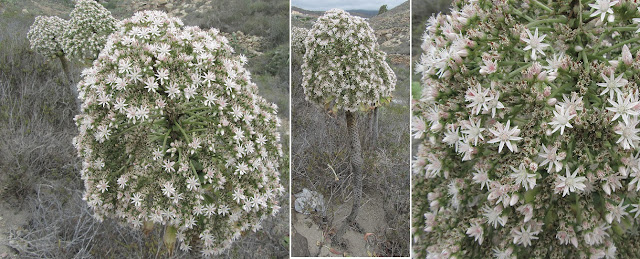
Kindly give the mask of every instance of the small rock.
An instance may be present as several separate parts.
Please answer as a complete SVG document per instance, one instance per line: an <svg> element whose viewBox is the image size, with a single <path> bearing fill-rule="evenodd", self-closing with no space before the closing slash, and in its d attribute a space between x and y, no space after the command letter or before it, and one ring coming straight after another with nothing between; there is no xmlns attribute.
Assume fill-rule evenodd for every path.
<svg viewBox="0 0 640 259"><path fill-rule="evenodd" d="M324 200L323 195L317 192L313 191L309 191L308 189L304 188L302 192L295 194L296 199L294 203L294 208L298 213L302 213L307 215L313 212L324 212Z"/></svg>
<svg viewBox="0 0 640 259"><path fill-rule="evenodd" d="M24 14L28 14L30 12L26 9L22 9L22 13Z"/></svg>
<svg viewBox="0 0 640 259"><path fill-rule="evenodd" d="M305 237L298 233L295 233L295 234L292 241L292 249L291 247L292 256L297 257L308 257L310 256L310 252L308 246L308 241Z"/></svg>
<svg viewBox="0 0 640 259"><path fill-rule="evenodd" d="M167 3L165 6L166 9L172 9L173 8L173 4L171 3Z"/></svg>

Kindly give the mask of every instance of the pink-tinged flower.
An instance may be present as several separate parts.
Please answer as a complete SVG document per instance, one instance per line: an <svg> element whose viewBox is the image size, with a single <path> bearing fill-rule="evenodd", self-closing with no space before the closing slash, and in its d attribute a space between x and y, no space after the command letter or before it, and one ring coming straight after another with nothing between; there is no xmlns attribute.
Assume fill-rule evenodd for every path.
<svg viewBox="0 0 640 259"><path fill-rule="evenodd" d="M456 151L458 151L459 145L461 139L459 133L459 128L452 124L448 124L446 128L447 128L447 132L444 132L445 136L441 142L445 143L450 146L454 146Z"/></svg>
<svg viewBox="0 0 640 259"><path fill-rule="evenodd" d="M533 215L533 206L530 204L526 204L519 207L518 207L517 211L521 213L521 214L525 216L524 221L525 223L532 219Z"/></svg>
<svg viewBox="0 0 640 259"><path fill-rule="evenodd" d="M537 175L535 174L529 174L526 167L525 169L525 167L524 163L520 163L519 168L516 168L512 166L510 168L515 172L509 176L515 180L515 184L523 186L526 190L532 189L535 188Z"/></svg>
<svg viewBox="0 0 640 259"><path fill-rule="evenodd" d="M498 153L501 153L502 149L505 144L511 152L517 152L517 147L515 143L512 143L512 141L518 141L523 139L517 135L521 132L517 127L510 128L510 119L505 126L499 122L495 124L495 129L488 129L496 138L489 140L488 143L499 143L499 149Z"/></svg>
<svg viewBox="0 0 640 259"><path fill-rule="evenodd" d="M472 223L465 233L471 237L474 237L474 240L478 242L481 245L483 242L483 229L481 225L476 222Z"/></svg>
<svg viewBox="0 0 640 259"><path fill-rule="evenodd" d="M507 222L508 217L506 215L504 216L501 215L503 210L501 206L497 206L493 208L491 208L487 206L486 206L484 207L483 208L483 215L487 220L487 224L491 225L495 229L499 225L504 227L504 226Z"/></svg>
<svg viewBox="0 0 640 259"><path fill-rule="evenodd" d="M166 172L171 173L171 172L175 172L177 170L174 167L175 163L174 161L170 161L171 160L167 160L169 159L163 161L163 168L164 168Z"/></svg>
<svg viewBox="0 0 640 259"><path fill-rule="evenodd" d="M522 227L521 225L520 230L512 230L513 242L515 244L522 245L525 247L531 246L533 240L539 239L535 235L539 234L536 232L531 231L531 226L529 225L526 230L523 225Z"/></svg>
<svg viewBox="0 0 640 259"><path fill-rule="evenodd" d="M413 134L412 136L417 139L422 138L423 135L426 131L426 124L424 120L420 117L414 116L412 119L411 128L411 132L412 130Z"/></svg>
<svg viewBox="0 0 640 259"><path fill-rule="evenodd" d="M465 98L466 102L472 102L465 107L471 108L471 113L477 115L479 114L481 110L489 111L488 105L489 99L490 101L489 94L489 89L483 89L479 83L476 88L469 88L466 93Z"/></svg>
<svg viewBox="0 0 640 259"><path fill-rule="evenodd" d="M162 185L162 191L165 196L170 197L174 196L176 193L176 189L173 185L173 183L169 181Z"/></svg>
<svg viewBox="0 0 640 259"><path fill-rule="evenodd" d="M636 117L632 117L626 122L622 122L618 124L618 125L614 130L615 133L620 135L620 137L616 143L626 149L636 148L636 144L640 139L640 138L637 134L640 130L640 129L635 128L639 122Z"/></svg>
<svg viewBox="0 0 640 259"><path fill-rule="evenodd" d="M616 206L612 206L611 204L607 203L606 206L608 212L605 216L606 221L610 224L615 220L616 222L620 223L622 218L627 215L629 215L629 214L626 210L626 208L630 206L630 204L624 205L624 199L622 199L620 203Z"/></svg>
<svg viewBox="0 0 640 259"><path fill-rule="evenodd" d="M558 172L562 169L563 165L561 161L567 156L564 152L557 154L557 147L553 146L555 147L547 148L543 143L543 151L539 153L540 157L544 158L544 159L540 165L541 166L548 164L547 172L551 173L554 172Z"/></svg>
<svg viewBox="0 0 640 259"><path fill-rule="evenodd" d="M495 248L493 248L494 257L497 259L511 259L515 258L513 254L512 256L513 250L513 248L511 247L507 247L506 249L502 250Z"/></svg>
<svg viewBox="0 0 640 259"><path fill-rule="evenodd" d="M496 113L497 109L505 109L505 106L499 101L500 93L496 91L495 96L492 92L490 95L490 99L488 103L488 107L491 112L491 117L494 118L495 118Z"/></svg>
<svg viewBox="0 0 640 259"><path fill-rule="evenodd" d="M532 61L537 59L537 57L536 53L538 52L542 55L544 56L546 54L542 51L551 45L542 42L545 39L546 35L544 35L538 36L538 28L536 28L536 30L534 34L533 35L527 27L526 31L528 38L522 38L521 40L527 43L528 45L523 49L524 51L531 50L532 52L531 57Z"/></svg>
<svg viewBox="0 0 640 259"><path fill-rule="evenodd" d="M466 134L466 138L470 141L473 140L473 145L477 147L478 141L479 139L484 140L482 133L485 129L480 127L482 123L481 119L477 120L477 121L471 118L469 118L469 123L465 123L463 126L464 128L462 131L463 134Z"/></svg>
<svg viewBox="0 0 640 259"><path fill-rule="evenodd" d="M109 186L107 181L103 179L104 180L100 180L96 187L101 193L103 193L107 190Z"/></svg>
<svg viewBox="0 0 640 259"><path fill-rule="evenodd" d="M498 66L496 60L483 60L484 65L480 67L480 69L479 73L483 75L491 74L496 72Z"/></svg>
<svg viewBox="0 0 640 259"><path fill-rule="evenodd" d="M568 167L565 167L566 171L566 175L564 176L559 175L557 178L555 188L555 192L558 193L562 192L563 197L573 192L584 191L586 185L584 184L587 179L582 176L577 176L578 172L581 171L578 167L571 175Z"/></svg>
<svg viewBox="0 0 640 259"><path fill-rule="evenodd" d="M566 245L571 244L575 247L578 248L578 242L577 238L573 229L569 229L569 232L565 231L558 231L556 235L556 237L560 242L560 244Z"/></svg>
<svg viewBox="0 0 640 259"><path fill-rule="evenodd" d="M602 244L609 235L609 234L606 230L610 229L610 226L605 223L603 223L595 227L590 231L586 230L583 230L583 238L586 244L592 246Z"/></svg>
<svg viewBox="0 0 640 259"><path fill-rule="evenodd" d="M630 50L626 43L624 46L623 44L621 55L621 61L626 65L630 65L632 64L634 60L631 52L630 51Z"/></svg>
<svg viewBox="0 0 640 259"><path fill-rule="evenodd" d="M481 190L485 188L485 186L488 188L490 181L490 180L486 171L487 170L481 169L476 169L476 172L473 173L473 178L472 180L476 183L481 185Z"/></svg>

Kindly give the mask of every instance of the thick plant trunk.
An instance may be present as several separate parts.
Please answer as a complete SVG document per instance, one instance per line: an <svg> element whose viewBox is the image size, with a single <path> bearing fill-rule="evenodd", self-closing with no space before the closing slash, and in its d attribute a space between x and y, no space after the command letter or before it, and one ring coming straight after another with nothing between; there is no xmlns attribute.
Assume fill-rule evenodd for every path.
<svg viewBox="0 0 640 259"><path fill-rule="evenodd" d="M80 110L81 104L80 99L79 101L77 87L72 80L70 74L68 61L64 55L61 55L57 57L60 59L63 71L67 80L67 82L69 85L69 87L74 98L78 111Z"/></svg>
<svg viewBox="0 0 640 259"><path fill-rule="evenodd" d="M337 232L333 239L334 244L344 244L342 237L346 231L349 225L354 224L359 210L362 194L362 173L363 161L358 129L357 122L357 115L346 110L346 118L348 133L350 139L351 157L351 167L353 174L354 183L353 196L353 203L351 211L344 223Z"/></svg>
<svg viewBox="0 0 640 259"><path fill-rule="evenodd" d="M373 119L372 134L372 138L371 145L372 149L375 149L377 146L378 134L379 136L378 123L379 114L378 112L379 108L377 107L375 107L373 111L373 116L372 121Z"/></svg>
<svg viewBox="0 0 640 259"><path fill-rule="evenodd" d="M64 55L60 55L58 56L61 62L62 68L66 78L69 83L73 82L72 81L70 75L68 61Z"/></svg>

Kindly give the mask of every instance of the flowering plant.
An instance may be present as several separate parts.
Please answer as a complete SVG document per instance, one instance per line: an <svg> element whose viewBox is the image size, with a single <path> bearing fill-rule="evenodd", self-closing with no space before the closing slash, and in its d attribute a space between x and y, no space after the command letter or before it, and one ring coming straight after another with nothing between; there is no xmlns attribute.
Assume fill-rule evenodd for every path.
<svg viewBox="0 0 640 259"><path fill-rule="evenodd" d="M640 109L638 82L640 69L639 36L640 9L635 1L552 1L460 0L454 2L450 15L439 14L429 20L422 44L423 55L415 70L422 74L423 93L414 103L413 136L421 140L413 166L414 222L414 242L417 253L428 258L466 257L473 258L510 258L531 256L539 258L604 258L636 258L640 256L639 236L640 196L640 154L638 120Z"/></svg>
<svg viewBox="0 0 640 259"><path fill-rule="evenodd" d="M74 8L70 14L70 18L68 26L63 32L63 45L65 52L70 56L82 60L94 60L106 42L109 35L116 30L117 25L117 21L105 7L93 0L77 0Z"/></svg>
<svg viewBox="0 0 640 259"><path fill-rule="evenodd" d="M180 20L158 11L143 11L122 22L122 27L110 36L93 66L83 71L79 87L79 96L83 100L82 113L75 118L79 131L74 143L83 162L81 175L86 187L85 198L99 220L108 217L117 218L136 228L147 227L157 224L166 225L165 241L171 250L176 240L181 241L180 249L188 251L197 244L204 256L215 255L223 252L246 231L259 231L263 220L279 211L277 197L285 192L280 182L279 159L283 154L278 131L280 121L276 114L277 106L268 102L257 94L257 86L251 82L249 73L243 66L247 60L242 56L234 56L227 39L215 29L205 31L195 27L184 26Z"/></svg>
<svg viewBox="0 0 640 259"><path fill-rule="evenodd" d="M374 32L367 22L363 18L352 16L343 10L333 9L328 11L316 21L306 35L303 48L298 46L304 53L301 67L302 73L302 84L306 100L324 107L335 114L338 109L344 109L351 151L350 160L354 182L352 208L344 223L332 238L334 244L345 246L343 237L348 225L355 225L362 194L362 170L363 162L357 122L357 110L366 111L391 101L391 93L395 88L396 78L394 73L385 61L386 54L379 50ZM298 37L305 30L297 30Z"/></svg>
<svg viewBox="0 0 640 259"><path fill-rule="evenodd" d="M291 30L291 48L293 52L298 53L304 54L305 52L305 40L307 36L309 30L305 28L299 27L292 27Z"/></svg>
<svg viewBox="0 0 640 259"><path fill-rule="evenodd" d="M27 32L27 37L30 42L31 48L37 52L48 58L56 58L64 55L62 40L62 35L64 30L68 25L68 21L65 20L56 16L37 16L28 33Z"/></svg>
<svg viewBox="0 0 640 259"><path fill-rule="evenodd" d="M306 49L301 67L303 77L302 84L306 99L327 108L342 109L353 112L379 106L384 103L389 101L391 93L395 88L396 78L394 73L385 61L386 54L379 50L374 32L369 25L363 18L349 15L345 10L333 9L328 11L316 21L308 33L304 43Z"/></svg>

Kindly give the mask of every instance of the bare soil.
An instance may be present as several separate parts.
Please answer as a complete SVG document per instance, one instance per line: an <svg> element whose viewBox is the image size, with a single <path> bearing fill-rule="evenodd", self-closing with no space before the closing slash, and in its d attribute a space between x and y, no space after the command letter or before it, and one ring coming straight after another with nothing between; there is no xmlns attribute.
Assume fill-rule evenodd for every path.
<svg viewBox="0 0 640 259"><path fill-rule="evenodd" d="M308 247L310 256L314 257L335 257L354 256L361 257L374 256L374 252L369 242L376 233L380 233L388 227L385 220L385 212L383 209L383 198L378 195L365 192L363 198L363 203L360 208L356 221L362 230L361 233L353 229L348 229L344 236L347 241L348 246L346 250L338 247L331 247L330 235L343 224L351 209L352 202L350 201L330 206L337 209L334 212L334 222L332 226L322 226L322 222L318 222L319 215L314 214L306 215L294 212L292 231L307 239ZM303 251L292 251L292 256L301 255ZM367 235L367 241L364 236L368 233L374 233Z"/></svg>
<svg viewBox="0 0 640 259"><path fill-rule="evenodd" d="M10 232L15 231L22 230L24 225L27 223L26 220L29 213L24 209L20 209L15 206L13 206L5 201L1 201L0 204L0 258L18 258L18 256L15 249L11 248L9 242L8 243Z"/></svg>

